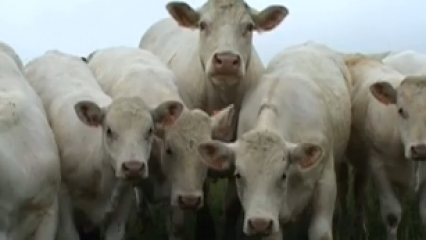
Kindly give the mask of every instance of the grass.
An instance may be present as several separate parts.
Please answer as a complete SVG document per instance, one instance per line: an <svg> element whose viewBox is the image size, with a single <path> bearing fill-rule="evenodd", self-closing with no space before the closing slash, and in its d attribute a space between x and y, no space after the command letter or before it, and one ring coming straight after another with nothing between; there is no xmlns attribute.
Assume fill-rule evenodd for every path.
<svg viewBox="0 0 426 240"><path fill-rule="evenodd" d="M150 220L142 220L134 216L129 227L129 233L126 240L167 240L167 233L165 225L164 212L164 206L155 206L151 210L152 212ZM401 223L399 227L398 236L398 240L422 240L426 239L426 229L421 223L419 215L417 199L407 200L403 199L403 214ZM385 229L381 219L379 202L373 187L369 186L367 201L367 219L368 239L373 240L382 240L386 239ZM212 184L210 196L214 196L208 199L215 220L218 239L222 236L221 228L223 224L222 202L224 190L227 182L221 181ZM359 233L362 229L358 226L353 226L352 220L346 219L342 219L334 224L334 240L361 240ZM308 240L306 232L307 218L304 220L285 229L285 239ZM187 236L193 235L194 216L188 216L188 222L186 230ZM349 204L349 216L353 216L357 212L353 205L351 194L348 195ZM336 210L336 215L340 215L338 206ZM187 240L195 240L191 238Z"/></svg>

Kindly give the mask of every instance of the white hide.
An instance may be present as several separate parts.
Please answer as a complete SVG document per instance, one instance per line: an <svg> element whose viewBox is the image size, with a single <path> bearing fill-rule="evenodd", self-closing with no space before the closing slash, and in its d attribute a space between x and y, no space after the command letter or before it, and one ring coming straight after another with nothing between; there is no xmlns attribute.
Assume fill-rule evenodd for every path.
<svg viewBox="0 0 426 240"><path fill-rule="evenodd" d="M60 162L57 148L52 131L49 126L42 103L34 91L29 85L22 71L22 63L18 56L11 47L0 41L0 165L0 240L25 240L29 239L38 240L54 240L58 221L58 196L60 185Z"/></svg>

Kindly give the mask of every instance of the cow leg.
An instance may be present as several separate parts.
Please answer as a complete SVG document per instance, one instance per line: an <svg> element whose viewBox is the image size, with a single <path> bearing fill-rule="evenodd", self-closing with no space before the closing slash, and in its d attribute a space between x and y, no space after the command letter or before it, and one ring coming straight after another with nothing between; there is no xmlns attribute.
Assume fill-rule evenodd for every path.
<svg viewBox="0 0 426 240"><path fill-rule="evenodd" d="M203 207L196 212L195 236L196 240L200 239L207 240L216 240L215 225L214 220L211 213L208 203L209 189L207 181L206 182L203 187L204 197L204 202L205 200Z"/></svg>
<svg viewBox="0 0 426 240"><path fill-rule="evenodd" d="M401 205L395 194L393 190L390 182L383 167L382 161L383 160L376 156L372 156L369 160L372 177L374 183L378 191L379 195L380 206L382 218L386 228L387 234L387 240L397 240L397 231L401 218Z"/></svg>
<svg viewBox="0 0 426 240"><path fill-rule="evenodd" d="M59 204L58 202L59 200L57 196L51 206L42 217L39 222L39 224L34 234L33 240L53 240L55 239L58 226L59 216Z"/></svg>
<svg viewBox="0 0 426 240"><path fill-rule="evenodd" d="M308 232L309 240L333 240L332 229L332 224L334 211L337 194L337 189L336 176L333 172L327 171L327 169L324 169L323 178L317 185L316 190L317 195L313 200L313 212ZM331 159L327 161L334 161Z"/></svg>
<svg viewBox="0 0 426 240"><path fill-rule="evenodd" d="M167 239L172 240L181 240L185 239L184 235L185 221L184 215L185 217L184 211L178 208L174 208L172 206L168 215L170 217L167 219L167 223L169 238Z"/></svg>
<svg viewBox="0 0 426 240"><path fill-rule="evenodd" d="M56 236L56 239L61 240L79 240L80 238L76 227L74 222L73 211L71 201L67 192L63 187L60 191L59 198L59 221L58 228Z"/></svg>
<svg viewBox="0 0 426 240"><path fill-rule="evenodd" d="M125 227L131 210L136 208L135 203L133 198L134 194L133 188L130 187L123 191L124 195L121 198L119 203L117 207L114 211L106 227L105 234L105 240L124 240L125 236Z"/></svg>
<svg viewBox="0 0 426 240"><path fill-rule="evenodd" d="M419 206L420 214L423 225L425 225L426 227L426 183L424 180L420 186L419 193ZM422 162L421 166L423 164Z"/></svg>
<svg viewBox="0 0 426 240"><path fill-rule="evenodd" d="M354 200L356 212L355 215L354 226L362 226L362 234L367 240L368 230L366 224L365 200L365 199L368 182L369 174L369 170L367 164L364 162L358 164L358 166L354 167L353 171L354 181L353 189L354 193Z"/></svg>
<svg viewBox="0 0 426 240"><path fill-rule="evenodd" d="M237 224L240 216L243 213L241 204L237 194L235 182L232 178L228 180L227 188L225 194L224 205L225 221L224 236L224 240L232 240L237 239L237 231L242 231L243 227L241 224Z"/></svg>

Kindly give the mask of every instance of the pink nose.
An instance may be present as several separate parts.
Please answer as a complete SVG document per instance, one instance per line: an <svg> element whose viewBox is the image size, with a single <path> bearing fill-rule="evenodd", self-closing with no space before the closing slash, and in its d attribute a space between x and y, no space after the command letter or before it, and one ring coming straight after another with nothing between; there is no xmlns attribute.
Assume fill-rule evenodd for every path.
<svg viewBox="0 0 426 240"><path fill-rule="evenodd" d="M123 162L122 167L122 169L126 177L134 178L135 177L141 177L145 169L145 163L143 162L138 161L134 160L130 160L130 161Z"/></svg>
<svg viewBox="0 0 426 240"><path fill-rule="evenodd" d="M178 196L178 201L179 205L181 208L190 209L198 209L201 205L202 201L202 197L201 196L193 195L182 195Z"/></svg>
<svg viewBox="0 0 426 240"><path fill-rule="evenodd" d="M231 75L235 75L238 74L240 67L241 63L241 59L239 55L234 54L230 53L218 53L213 55L213 62L214 72L217 74Z"/></svg>
<svg viewBox="0 0 426 240"><path fill-rule="evenodd" d="M271 219L261 218L250 218L252 219L248 219L248 226L251 233L254 234L267 235L271 233L273 222Z"/></svg>

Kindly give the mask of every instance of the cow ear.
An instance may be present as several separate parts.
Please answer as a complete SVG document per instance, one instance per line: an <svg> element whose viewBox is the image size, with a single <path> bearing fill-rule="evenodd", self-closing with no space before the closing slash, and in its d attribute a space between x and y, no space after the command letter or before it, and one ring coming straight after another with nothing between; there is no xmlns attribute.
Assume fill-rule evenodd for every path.
<svg viewBox="0 0 426 240"><path fill-rule="evenodd" d="M175 122L179 117L183 111L184 107L182 103L178 101L176 101L170 100L172 101L167 101L162 103L155 108L156 109L151 110L151 114L153 119L156 124L158 128L163 129L170 126L174 124Z"/></svg>
<svg viewBox="0 0 426 240"><path fill-rule="evenodd" d="M95 103L91 101L81 101L77 103L76 103L74 107L77 115L80 120L80 121L89 126L96 127L101 125L103 121L104 117L104 112L102 108L100 107Z"/></svg>
<svg viewBox="0 0 426 240"><path fill-rule="evenodd" d="M253 13L253 18L255 22L256 29L259 33L260 32L270 31L277 27L287 16L289 12L287 8L283 6L275 5L273 5L266 8L260 12L258 13Z"/></svg>
<svg viewBox="0 0 426 240"><path fill-rule="evenodd" d="M228 146L227 144L219 141L210 141L208 142L200 143L198 147L198 151L202 158L202 161L210 168L217 171L232 171L235 167L235 153L233 148ZM232 146L232 144L229 145Z"/></svg>
<svg viewBox="0 0 426 240"><path fill-rule="evenodd" d="M387 105L392 104L396 104L397 100L397 96L396 89L388 82L380 81L382 82L377 82L371 85L370 87L370 91L375 98L380 102L383 104Z"/></svg>
<svg viewBox="0 0 426 240"><path fill-rule="evenodd" d="M318 145L310 143L301 143L303 144L299 144L292 149L289 154L290 154L290 162L293 164L297 164L300 170L309 170L319 165L319 163L323 158L323 154L324 152L322 147Z"/></svg>
<svg viewBox="0 0 426 240"><path fill-rule="evenodd" d="M181 27L190 28L192 29L197 28L200 16L198 12L185 2L176 1L174 2L169 2L166 6L166 8L169 13L172 17Z"/></svg>
<svg viewBox="0 0 426 240"><path fill-rule="evenodd" d="M230 142L234 136L234 124L236 119L236 113L235 108L233 104L232 104L227 107L221 110L217 111L214 112L211 117L212 133L212 139L218 140L226 142Z"/></svg>

